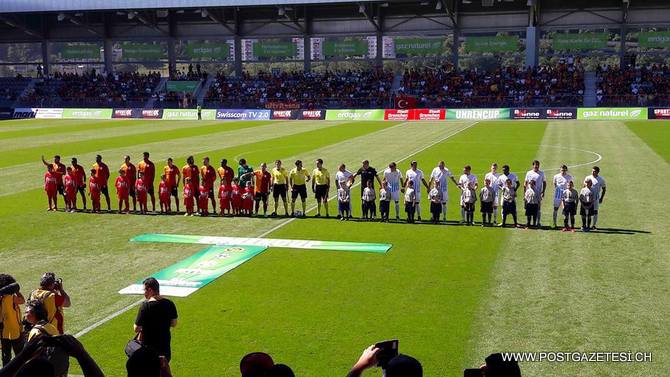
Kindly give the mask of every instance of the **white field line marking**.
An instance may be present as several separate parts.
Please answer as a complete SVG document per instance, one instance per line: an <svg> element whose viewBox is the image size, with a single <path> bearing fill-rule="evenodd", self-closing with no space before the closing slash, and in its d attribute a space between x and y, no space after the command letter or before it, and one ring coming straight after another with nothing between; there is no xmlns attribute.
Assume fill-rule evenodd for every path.
<svg viewBox="0 0 670 377"><path fill-rule="evenodd" d="M417 150L395 161L397 163L401 162L408 159L417 154L434 146L455 135L464 131L477 124L479 122L474 122L444 137ZM258 236L260 239L275 231L292 222L298 218L291 218L279 224ZM306 209L308 213L316 209L317 209L317 205L314 205ZM328 201L334 200L337 196L336 194L329 196ZM352 188L360 185L360 181L354 184Z"/></svg>
<svg viewBox="0 0 670 377"><path fill-rule="evenodd" d="M142 299L119 310L98 321L73 335L78 338L88 333L113 319L118 316L141 304L145 299ZM474 122L456 131L449 134L444 137L417 150L395 161L397 162L401 162L408 159L417 154L429 148L442 142L447 139L468 129L477 124L479 122ZM261 234L256 238L262 238L297 219L295 218L291 218ZM316 204L307 210L308 212L317 209ZM329 201L337 197L336 194L328 198ZM396 127L408 123L406 122L392 127ZM360 183L356 183L353 187L360 185Z"/></svg>

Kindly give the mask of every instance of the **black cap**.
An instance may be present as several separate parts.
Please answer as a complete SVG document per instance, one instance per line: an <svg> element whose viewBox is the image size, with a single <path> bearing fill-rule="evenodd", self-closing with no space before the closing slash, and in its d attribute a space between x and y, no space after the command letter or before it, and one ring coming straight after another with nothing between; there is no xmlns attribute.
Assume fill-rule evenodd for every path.
<svg viewBox="0 0 670 377"><path fill-rule="evenodd" d="M385 376L388 377L423 377L423 372L422 367L419 361L412 357L404 354L400 354L395 357L389 361L386 371Z"/></svg>

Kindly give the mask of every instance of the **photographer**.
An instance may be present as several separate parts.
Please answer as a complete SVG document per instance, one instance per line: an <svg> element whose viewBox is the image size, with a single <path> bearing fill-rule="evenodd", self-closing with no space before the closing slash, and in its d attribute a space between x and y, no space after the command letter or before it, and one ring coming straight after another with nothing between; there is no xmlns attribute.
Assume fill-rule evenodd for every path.
<svg viewBox="0 0 670 377"><path fill-rule="evenodd" d="M34 291L30 295L29 300L37 300L43 303L47 313L47 321L56 327L61 335L64 333L64 317L63 308L72 306L70 298L63 288L63 284L62 279L57 279L54 273L48 271L40 278L40 288Z"/></svg>
<svg viewBox="0 0 670 377"><path fill-rule="evenodd" d="M24 304L25 300L23 296L20 292L20 286L12 276L0 273L0 339L2 351L2 366L7 365L10 361L12 357L12 349L15 356L19 354L23 348L21 317L19 305Z"/></svg>
<svg viewBox="0 0 670 377"><path fill-rule="evenodd" d="M346 377L357 377L361 376L364 370L378 366L384 370L384 377L423 377L422 367L419 361L408 355L399 354L389 360L381 365L378 359L382 350L375 345L372 345L365 349L359 359L354 365Z"/></svg>

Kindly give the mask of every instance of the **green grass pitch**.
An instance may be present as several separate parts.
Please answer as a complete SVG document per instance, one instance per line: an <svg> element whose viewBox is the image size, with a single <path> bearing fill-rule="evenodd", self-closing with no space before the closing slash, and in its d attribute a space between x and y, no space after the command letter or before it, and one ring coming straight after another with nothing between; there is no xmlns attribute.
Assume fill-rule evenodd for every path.
<svg viewBox="0 0 670 377"><path fill-rule="evenodd" d="M670 258L667 252L670 243L666 178L670 173L670 122L567 121L397 122L332 122L328 121L238 122L16 120L0 123L0 235L0 271L16 276L27 295L45 270L61 275L74 305L65 311L67 332L76 333L137 302L141 297L118 295L116 291L204 248L200 245L129 243L131 236L150 232L393 243L393 248L386 255L272 248L187 298L175 299L181 319L173 334L173 370L176 376L237 376L240 357L251 351L269 352L276 361L291 365L298 376L317 377L344 376L366 346L382 339L400 338L400 350L421 360L426 376L460 376L463 368L478 366L487 354L498 351L653 351L652 363L521 363L524 376L650 376L670 372L667 330L670 326ZM427 175L440 159L457 175L469 163L481 181L491 162L509 165L522 180L533 159L540 159L549 181L563 163L571 166L570 173L580 179L589 174L592 163L596 158L609 187L598 224L606 230L591 234L474 227L342 222L330 219L190 218L179 216L135 216L47 213L40 155L61 154L66 164L73 155L88 169L99 152L114 171L128 153L136 164L146 149L159 169L170 155L181 167L187 155L234 160L244 157L254 166L280 158L289 166L299 157L311 171L315 159L321 157L333 175L341 161L354 171L366 157L380 171L389 161L398 161L403 172L414 159ZM108 376L125 376L124 345L131 336L136 306L80 337ZM448 219L459 220L458 190L451 184ZM551 187L543 206L542 224L551 224ZM422 216L428 219L428 206L423 193ZM354 215L360 215L360 201L353 201ZM336 213L336 203L330 201L331 214ZM355 199L360 189L351 189Z"/></svg>

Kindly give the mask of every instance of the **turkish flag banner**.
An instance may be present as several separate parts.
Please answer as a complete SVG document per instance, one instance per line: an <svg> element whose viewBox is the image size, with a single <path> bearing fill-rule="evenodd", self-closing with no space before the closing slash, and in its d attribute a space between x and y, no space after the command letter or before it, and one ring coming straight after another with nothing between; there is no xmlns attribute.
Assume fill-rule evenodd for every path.
<svg viewBox="0 0 670 377"><path fill-rule="evenodd" d="M395 100L395 108L398 109L412 109L416 108L416 103L417 101L415 97L405 96L398 96Z"/></svg>

